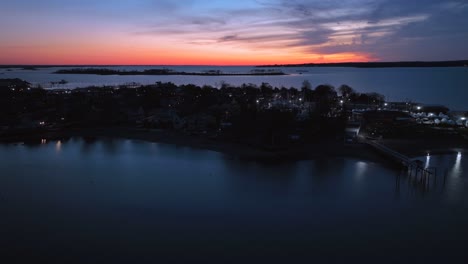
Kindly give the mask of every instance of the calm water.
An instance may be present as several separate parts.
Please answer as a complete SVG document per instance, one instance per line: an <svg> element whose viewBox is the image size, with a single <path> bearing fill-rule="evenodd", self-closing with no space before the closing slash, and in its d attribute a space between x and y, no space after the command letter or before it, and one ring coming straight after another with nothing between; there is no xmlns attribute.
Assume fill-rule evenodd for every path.
<svg viewBox="0 0 468 264"><path fill-rule="evenodd" d="M55 259L65 263L76 261L86 263L166 263L156 261L208 259L220 263L255 261L261 263L276 261L286 263L306 257L309 261L314 259L344 261L351 257L364 257L379 263L387 261L397 263L427 261L446 261L466 257L468 246L468 196L467 183L468 159L464 153L440 156L422 157L429 167L437 166L447 171L446 186L425 193L412 186L403 178L397 186L399 172L378 164L349 158L343 158L277 163L262 163L241 160L215 152L168 145L125 140L104 140L92 142L72 139L67 141L53 141L40 145L0 145L0 248L3 256L34 256L36 261Z"/></svg>
<svg viewBox="0 0 468 264"><path fill-rule="evenodd" d="M220 86L223 81L233 85L240 85L244 83L253 83L259 85L263 82L267 82L274 86L281 87L293 87L300 88L304 80L309 80L314 87L320 84L330 84L337 87L346 83L360 92L378 92L385 95L389 101L400 101L409 100L432 104L444 104L455 110L467 110L468 88L468 67L450 68L380 68L370 69L348 68L283 68L283 72L291 74L286 76L143 76L108 76L86 75L59 75L51 74L60 68L50 68L40 69L36 71L15 69L11 72L0 68L0 78L20 78L35 84L39 83L45 87L51 87L50 82L56 82L62 79L69 81L67 85L55 86L55 88L69 88L84 87L92 85L115 85L133 82L144 84L151 84L157 81L166 82L173 82L177 84L190 84ZM168 68L178 71L195 72L217 69L227 73L246 73L253 69L252 67L196 67L176 66ZM119 69L132 69L141 70L153 68L161 68L161 65L151 67L115 67ZM309 71L302 74L298 73L302 70Z"/></svg>

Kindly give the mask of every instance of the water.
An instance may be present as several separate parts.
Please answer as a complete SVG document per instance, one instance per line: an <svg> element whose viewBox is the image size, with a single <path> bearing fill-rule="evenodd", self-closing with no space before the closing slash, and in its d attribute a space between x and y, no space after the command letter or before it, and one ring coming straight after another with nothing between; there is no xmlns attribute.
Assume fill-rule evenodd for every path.
<svg viewBox="0 0 468 264"><path fill-rule="evenodd" d="M380 262L391 261L398 263L409 261L447 261L466 256L468 228L468 219L466 182L468 161L463 154L457 155L432 156L428 162L429 167L439 165L451 169L445 189L431 192L422 192L403 182L396 188L396 180L400 172L376 163L350 158L337 158L277 163L264 163L242 160L215 152L168 145L127 140L114 140L84 141L79 138L66 141L53 141L36 145L0 145L0 248L3 256L34 256L35 262L54 259L64 263L80 262L85 263L155 263L161 260L215 260L219 263L256 261L260 263L276 261L285 263L305 257L309 259L348 261L348 257L367 258Z"/></svg>
<svg viewBox="0 0 468 264"><path fill-rule="evenodd" d="M223 81L233 85L240 85L244 83L253 83L259 85L263 82L267 82L276 87L293 87L300 88L304 80L309 80L314 87L320 84L330 84L337 87L343 84L349 85L360 92L377 92L386 96L388 101L404 101L409 100L431 104L443 104L455 110L467 110L468 88L468 68L464 67L452 68L374 68L368 69L362 68L328 68L324 67L306 68L282 68L283 72L290 74L285 76L108 76L86 75L63 75L51 74L61 68L41 68L35 71L16 69L9 71L0 68L0 78L20 78L35 84L40 84L46 87L51 88L50 82L55 82L65 79L70 83L63 85L56 85L55 88L69 88L84 87L92 85L116 85L133 82L144 84L150 84L158 81L179 84L211 85L215 87L220 87ZM246 73L251 71L254 67L220 67L172 66L167 68L177 71L194 72L201 72L207 70L220 70L226 73ZM141 70L155 68L162 68L162 66L121 66L115 68L122 70ZM300 75L299 71L307 71Z"/></svg>
<svg viewBox="0 0 468 264"><path fill-rule="evenodd" d="M419 160L423 161L426 168L437 168L439 176L446 175L447 179L444 195L444 199L449 202L461 205L465 210L468 206L467 201L464 196L467 191L468 193L468 154L460 150L457 154L447 155L440 155L420 157Z"/></svg>

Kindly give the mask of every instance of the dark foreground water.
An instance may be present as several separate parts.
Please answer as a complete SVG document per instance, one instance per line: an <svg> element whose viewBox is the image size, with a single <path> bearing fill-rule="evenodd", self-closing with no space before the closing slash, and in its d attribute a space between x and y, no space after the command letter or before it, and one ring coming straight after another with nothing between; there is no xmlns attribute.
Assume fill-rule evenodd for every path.
<svg viewBox="0 0 468 264"><path fill-rule="evenodd" d="M401 263L445 263L464 259L468 253L468 232L467 159L461 154L429 157L426 164L446 168L447 176L445 189L441 183L432 190L424 192L408 183L407 178L402 177L397 181L400 172L378 164L354 159L342 158L280 163L260 163L232 158L219 153L161 144L122 140L83 141L77 138L66 141L56 141L35 145L0 145L0 250L3 263L12 263L16 260L32 259L31 263L160 263L208 261L219 263L272 263L303 263L350 262L358 259L380 263L384 262Z"/></svg>

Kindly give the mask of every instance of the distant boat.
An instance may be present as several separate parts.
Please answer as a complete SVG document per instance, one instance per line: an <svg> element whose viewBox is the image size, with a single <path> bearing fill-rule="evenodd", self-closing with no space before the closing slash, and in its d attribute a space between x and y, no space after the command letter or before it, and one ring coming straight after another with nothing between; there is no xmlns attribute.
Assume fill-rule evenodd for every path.
<svg viewBox="0 0 468 264"><path fill-rule="evenodd" d="M310 71L306 70L297 70L298 73L301 74L308 72Z"/></svg>

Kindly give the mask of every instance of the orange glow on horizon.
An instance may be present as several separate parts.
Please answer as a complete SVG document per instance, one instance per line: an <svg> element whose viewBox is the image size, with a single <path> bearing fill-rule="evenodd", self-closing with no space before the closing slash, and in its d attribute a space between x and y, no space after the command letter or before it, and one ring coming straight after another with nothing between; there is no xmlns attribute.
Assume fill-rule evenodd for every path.
<svg viewBox="0 0 468 264"><path fill-rule="evenodd" d="M287 64L324 63L357 62L362 62L377 61L375 58L366 54L350 53L329 54L325 55L316 54L312 55L306 54L286 54L258 55L248 54L244 55L230 54L213 54L181 52L169 52L165 51L155 52L146 52L138 53L128 52L122 53L118 52L92 53L77 52L78 54L74 56L70 56L56 51L35 53L22 50L21 54L10 53L6 56L0 56L0 64L9 65L111 65L200 65L239 66L262 65ZM178 54L173 56L172 54Z"/></svg>
<svg viewBox="0 0 468 264"><path fill-rule="evenodd" d="M321 54L311 54L298 50L266 49L235 49L231 47L211 45L191 47L180 45L149 46L138 43L120 43L109 46L105 42L91 43L78 43L74 42L31 48L24 48L10 49L8 53L0 54L0 64L35 65L203 65L238 66L288 64L319 63L354 62L364 62L373 61L377 59L367 54L353 53Z"/></svg>

